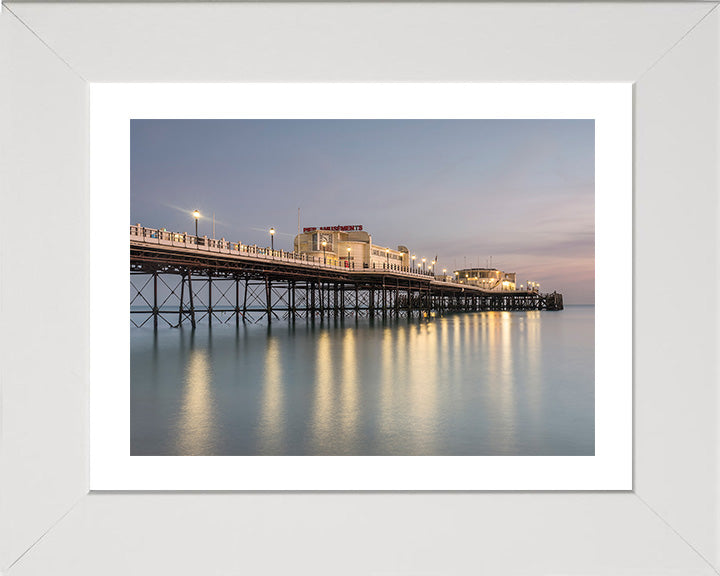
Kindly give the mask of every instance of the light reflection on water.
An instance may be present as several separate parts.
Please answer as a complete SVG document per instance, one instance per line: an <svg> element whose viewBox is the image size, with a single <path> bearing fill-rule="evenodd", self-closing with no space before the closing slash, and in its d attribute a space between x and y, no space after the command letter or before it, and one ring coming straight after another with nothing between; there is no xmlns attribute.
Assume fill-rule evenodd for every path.
<svg viewBox="0 0 720 576"><path fill-rule="evenodd" d="M284 424L284 397L282 383L283 379L282 360L277 338L268 335L262 384L261 416L259 429L260 441L260 451L264 453L282 453L285 433Z"/></svg>
<svg viewBox="0 0 720 576"><path fill-rule="evenodd" d="M318 334L315 350L315 385L311 388L314 392L314 403L312 415L312 452L322 451L322 447L330 443L334 425L333 421L335 414L333 407L335 403L333 380L333 370L334 356L331 352L331 339L328 332L322 332Z"/></svg>
<svg viewBox="0 0 720 576"><path fill-rule="evenodd" d="M212 453L214 448L213 441L215 433L214 418L215 409L213 397L211 368L209 363L207 350L195 348L191 346L188 351L186 375L182 392L182 407L177 428L177 452L184 454L197 454Z"/></svg>
<svg viewBox="0 0 720 576"><path fill-rule="evenodd" d="M592 455L594 451L594 307L569 307L563 312L493 312L453 315L429 320L357 321L288 324L199 327L194 333L187 329L134 329L131 333L131 454L286 455L344 454L349 455Z"/></svg>

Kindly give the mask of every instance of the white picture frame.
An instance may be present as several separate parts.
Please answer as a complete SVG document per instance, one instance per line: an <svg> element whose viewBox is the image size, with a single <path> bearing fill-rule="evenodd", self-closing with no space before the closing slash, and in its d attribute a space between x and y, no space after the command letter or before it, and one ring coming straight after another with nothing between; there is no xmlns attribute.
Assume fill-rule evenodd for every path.
<svg viewBox="0 0 720 576"><path fill-rule="evenodd" d="M102 246L91 250L91 411L90 490L612 490L632 489L632 303L614 288L618 277L628 278L626 285L631 291L632 259L625 247L632 243L632 86L628 84L366 84L170 84L94 84L91 89L91 246ZM142 118L405 118L481 118L490 119L594 119L595 172L595 335L594 452L586 456L425 456L410 458L399 456L360 457L226 456L218 457L130 456L130 361L127 296L129 242L123 237L130 198L130 120ZM111 373L105 367L116 363Z"/></svg>
<svg viewBox="0 0 720 576"><path fill-rule="evenodd" d="M660 282L657 271L668 265L690 272L689 286L712 284L717 267L718 15L715 2L651 4L438 4L349 5L237 4L193 5L53 4L9 3L0 16L0 75L10 90L2 93L2 182L9 215L2 232L2 315L2 511L0 522L0 570L10 574L181 573L200 572L402 574L426 573L715 574L720 564L718 533L718 400L716 367L718 308L710 296L690 307L673 282ZM184 81L630 81L635 83L635 282L634 491L610 494L590 493L153 494L88 493L88 228L89 224L87 138L88 82L167 81ZM51 280L51 301L47 282L32 280L40 268ZM43 306L27 307L20 303L36 300Z"/></svg>

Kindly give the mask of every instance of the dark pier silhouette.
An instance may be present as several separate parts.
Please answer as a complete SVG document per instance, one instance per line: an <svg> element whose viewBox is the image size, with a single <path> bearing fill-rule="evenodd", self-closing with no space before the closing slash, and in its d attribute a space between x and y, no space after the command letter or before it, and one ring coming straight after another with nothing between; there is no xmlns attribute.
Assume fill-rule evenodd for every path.
<svg viewBox="0 0 720 576"><path fill-rule="evenodd" d="M201 321L222 323L237 322L316 320L352 317L419 317L456 312L534 310L563 310L562 295L557 293L542 294L537 291L491 290L438 278L431 273L412 268L391 265L357 269L343 265L330 264L296 253L140 227L130 226L131 322L137 327L152 322L155 327L162 323L177 327L188 321L193 328Z"/></svg>

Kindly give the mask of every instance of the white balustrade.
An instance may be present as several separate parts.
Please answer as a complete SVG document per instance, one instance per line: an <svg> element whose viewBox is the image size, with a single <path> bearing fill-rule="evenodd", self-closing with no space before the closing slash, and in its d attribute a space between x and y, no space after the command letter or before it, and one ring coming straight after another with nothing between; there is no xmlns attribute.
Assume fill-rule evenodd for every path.
<svg viewBox="0 0 720 576"><path fill-rule="evenodd" d="M242 243L196 236L185 233L179 233L149 228L138 225L130 225L130 237L131 241L205 251L253 258L263 260L271 260L333 270L341 270L349 272L367 272L388 271L418 278L429 278L434 281L434 277L430 274L403 267L382 265L382 267L347 267L344 262L336 264L324 262L320 259L294 252L286 252L282 250L271 251L268 247L249 246Z"/></svg>

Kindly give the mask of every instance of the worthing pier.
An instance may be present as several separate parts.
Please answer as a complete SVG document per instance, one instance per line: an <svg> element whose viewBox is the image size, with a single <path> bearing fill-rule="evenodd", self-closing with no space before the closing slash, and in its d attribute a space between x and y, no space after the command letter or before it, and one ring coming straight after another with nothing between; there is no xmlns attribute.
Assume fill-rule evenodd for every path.
<svg viewBox="0 0 720 576"><path fill-rule="evenodd" d="M493 290L456 281L446 276L438 277L432 271L388 263L357 267L351 262L338 262L299 253L137 226L130 226L131 321L134 326L166 324L175 328L188 322L193 328L201 321L211 323L274 321L317 320L352 317L423 317L452 312L535 310L563 310L563 300L560 293L541 293L537 290Z"/></svg>

